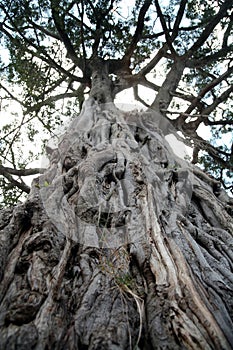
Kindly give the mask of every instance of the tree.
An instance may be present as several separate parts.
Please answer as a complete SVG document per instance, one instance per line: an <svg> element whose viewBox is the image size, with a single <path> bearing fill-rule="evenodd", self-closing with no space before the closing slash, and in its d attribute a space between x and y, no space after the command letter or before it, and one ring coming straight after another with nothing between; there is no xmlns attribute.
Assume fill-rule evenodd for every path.
<svg viewBox="0 0 233 350"><path fill-rule="evenodd" d="M17 126L6 125L1 143L10 151L11 157L2 151L1 173L7 186L17 186L21 191L30 192L26 201L22 204L2 210L0 221L1 256L0 345L5 349L229 349L232 343L232 199L219 187L224 175L232 169L232 155L228 145L218 146L199 137L197 130L201 123L214 127L215 136L228 131L232 122L232 115L222 102L228 103L232 91L231 76L231 1L214 2L206 1L198 7L195 1L171 1L166 6L157 1L136 1L132 10L115 1L21 1L1 2L1 34L10 53L9 63L1 68L8 84L0 83L8 98L19 101L24 110L23 118ZM59 120L56 110L62 105L54 103L64 99L73 99L82 111L75 117L55 148L47 148L50 164L40 177L34 180L30 191L21 177L41 170L17 168L13 144L17 144L22 126L27 124L31 139L35 138L35 127L28 123L37 118L48 130ZM182 140L194 146L193 164L197 162L198 153L202 150L206 152L205 161L217 170L218 180L207 174L195 165L178 158L166 141L165 134L177 134L175 130L182 132ZM124 112L116 107L114 100L118 93L130 87L134 89L135 97L147 106L147 110ZM159 87L147 77L163 59L167 68L165 79ZM139 85L150 88L156 92L150 107L140 94ZM18 97L10 89L15 82L22 87L22 95ZM221 27L221 37L216 31ZM87 90L90 97L84 99ZM66 105L66 114L71 106Z"/></svg>

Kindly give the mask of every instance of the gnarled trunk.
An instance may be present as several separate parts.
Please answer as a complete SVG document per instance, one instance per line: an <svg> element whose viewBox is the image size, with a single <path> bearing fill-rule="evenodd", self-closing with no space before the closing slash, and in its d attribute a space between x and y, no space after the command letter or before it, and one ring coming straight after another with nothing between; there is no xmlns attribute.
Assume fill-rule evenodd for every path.
<svg viewBox="0 0 233 350"><path fill-rule="evenodd" d="M232 331L232 220L230 216L231 207L217 199L212 190L211 179L175 156L156 124L153 112L122 112L112 103L109 84L107 98L103 99L105 92L96 90L84 104L81 114L74 120L51 157L49 170L34 182L28 200L20 206L2 212L0 240L1 258L0 349L216 349L230 349L233 342Z"/></svg>

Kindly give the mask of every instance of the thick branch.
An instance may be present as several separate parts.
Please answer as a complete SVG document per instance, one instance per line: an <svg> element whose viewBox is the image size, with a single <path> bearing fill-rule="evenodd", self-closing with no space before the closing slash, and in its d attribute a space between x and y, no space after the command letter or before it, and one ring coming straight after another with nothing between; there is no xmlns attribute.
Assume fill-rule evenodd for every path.
<svg viewBox="0 0 233 350"><path fill-rule="evenodd" d="M0 165L0 171L2 174L3 176L3 172L6 172L12 175L23 176L29 176L33 175L40 174L44 173L45 169L41 168L37 168L21 169L17 169L6 167L2 167L4 166Z"/></svg>
<svg viewBox="0 0 233 350"><path fill-rule="evenodd" d="M14 179L5 168L1 165L0 166L0 175L4 176L12 185L17 187L24 192L29 193L30 191L30 187L25 184L24 182L20 182Z"/></svg>
<svg viewBox="0 0 233 350"><path fill-rule="evenodd" d="M144 26L145 16L152 2L152 0L145 0L144 4L143 5L140 10L137 22L137 27L135 31L134 35L130 44L125 53L124 58L123 56L123 61L125 61L129 62L130 58L133 54L138 42L140 41L142 34Z"/></svg>
<svg viewBox="0 0 233 350"><path fill-rule="evenodd" d="M225 160L221 158L219 154L223 154L225 156L230 156L230 155L223 151L214 147L207 141L203 139L199 136L196 133L195 141L199 147L200 149L204 150L222 167L229 170L233 171L233 166L230 165L229 161L225 161Z"/></svg>
<svg viewBox="0 0 233 350"><path fill-rule="evenodd" d="M168 47L167 43L164 43L162 47L159 50L152 60L144 67L141 70L137 75L144 76L150 72L159 62L164 56L168 49Z"/></svg>
<svg viewBox="0 0 233 350"><path fill-rule="evenodd" d="M166 78L158 92L153 103L152 102L151 108L156 109L156 108L160 110L161 108L166 109L169 105L172 99L172 93L170 92L176 91L177 88L181 78L182 77L185 66L185 62L181 59L177 59L173 64L171 68L166 77Z"/></svg>
<svg viewBox="0 0 233 350"><path fill-rule="evenodd" d="M153 90L154 91L159 91L160 87L161 88L160 86L149 81L145 78L144 78L140 80L140 85L144 86Z"/></svg>

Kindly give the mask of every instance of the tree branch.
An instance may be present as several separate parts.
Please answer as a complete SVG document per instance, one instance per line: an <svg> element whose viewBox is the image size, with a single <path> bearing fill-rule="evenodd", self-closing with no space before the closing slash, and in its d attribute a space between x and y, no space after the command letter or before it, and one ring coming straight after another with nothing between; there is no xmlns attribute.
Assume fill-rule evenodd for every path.
<svg viewBox="0 0 233 350"><path fill-rule="evenodd" d="M86 70L87 70L86 63L87 57L85 45L84 34L84 5L82 0L81 3L81 14L78 6L77 7L81 18L80 33L81 37L81 41L83 56L84 61L83 74L85 78L87 73Z"/></svg>
<svg viewBox="0 0 233 350"><path fill-rule="evenodd" d="M166 22L159 4L158 0L155 0L155 6L157 11L158 17L159 15L160 20L165 36L168 47L170 49L171 53L174 57L177 55L175 50L172 44L172 39L169 33L169 29L167 27Z"/></svg>
<svg viewBox="0 0 233 350"><path fill-rule="evenodd" d="M148 34L143 36L143 39L155 39L165 34L164 31L163 31L156 33L152 34ZM179 31L192 31L197 29L203 27L203 24L199 24L201 25L197 25L188 27L181 27L180 26ZM172 33L174 29L170 28L168 28L169 33ZM173 35L172 38L173 40ZM178 33L177 34L178 36Z"/></svg>
<svg viewBox="0 0 233 350"><path fill-rule="evenodd" d="M233 171L233 166L231 165L230 164L228 160L225 160L221 158L220 154L221 154L226 157L230 157L230 153L227 153L223 151L218 148L216 148L213 146L207 141L202 138L195 132L194 132L192 136L192 140L194 141L195 147L199 148L198 149L206 151L221 167L225 169L230 169L228 170ZM189 137L191 136L183 130L182 131L183 133Z"/></svg>
<svg viewBox="0 0 233 350"><path fill-rule="evenodd" d="M34 42L30 40L20 31L18 27L16 27L16 29L19 35L20 35L27 45L24 46L25 52L26 52L32 55L32 57L34 56L41 60L41 61L46 63L50 66L57 70L58 72L62 73L68 77L72 78L74 80L85 84L86 80L87 79L79 77L70 73L70 72L65 69L55 61L52 58L44 49L42 46L37 46ZM2 25L0 29L10 40L15 46L21 49L22 49L22 46L18 39L13 37ZM36 52L32 50L29 48L30 46L36 50ZM82 65L79 61L81 67L83 66ZM8 20L12 21L11 18ZM82 70L79 66L78 67Z"/></svg>
<svg viewBox="0 0 233 350"><path fill-rule="evenodd" d="M183 17L186 5L188 1L189 0L181 0L180 2L180 6L176 17L172 32L171 40L173 41L177 36L179 31L179 27Z"/></svg>
<svg viewBox="0 0 233 350"><path fill-rule="evenodd" d="M80 60L77 55L69 37L66 32L63 19L58 9L59 7L60 0L50 0L51 5L52 15L56 28L65 46L67 51L67 55L73 62L75 64L81 69L80 62Z"/></svg>
<svg viewBox="0 0 233 350"><path fill-rule="evenodd" d="M29 176L33 175L40 174L44 173L45 169L43 168L38 168L20 169L16 169L2 166L1 164L0 166L0 174L2 170L2 172L6 172L12 175L23 176Z"/></svg>
<svg viewBox="0 0 233 350"><path fill-rule="evenodd" d="M40 31L48 36L60 41L61 41L61 37L58 35L54 33L53 33L47 29L40 25L34 22L28 17L27 19L29 23L33 26L34 30L35 29L41 30Z"/></svg>
<svg viewBox="0 0 233 350"><path fill-rule="evenodd" d="M230 156L230 154L225 154L227 153L223 151L219 149L218 149L213 146L207 141L201 138L200 136L196 135L197 136L195 140L197 143L198 141L199 147L203 150L207 151L212 158L220 165L224 168L233 171L233 166L229 164L229 161L226 161L219 156L219 154L223 154L225 156Z"/></svg>
<svg viewBox="0 0 233 350"><path fill-rule="evenodd" d="M133 89L134 93L134 96L135 100L139 101L141 103L148 108L151 107L139 96L138 89L138 85L136 85L136 87L135 85Z"/></svg>
<svg viewBox="0 0 233 350"><path fill-rule="evenodd" d="M144 24L145 16L152 2L152 0L145 0L144 3L139 12L138 20L137 21L137 26L134 35L130 44L126 51L124 56L123 56L122 60L128 63L137 45L141 38L144 26Z"/></svg>
<svg viewBox="0 0 233 350"><path fill-rule="evenodd" d="M184 113L189 114L196 108L197 105L200 101L207 93L221 82L231 75L233 71L233 66L232 66L225 72L220 76L205 86L199 93L197 97L195 97L191 104ZM203 114L207 114L206 112Z"/></svg>
<svg viewBox="0 0 233 350"><path fill-rule="evenodd" d="M29 193L30 191L30 187L26 185L23 181L21 182L18 181L13 178L5 169L1 164L0 166L0 175L4 176L13 186L15 186L24 192Z"/></svg>
<svg viewBox="0 0 233 350"><path fill-rule="evenodd" d="M162 87L158 85L151 82L145 78L143 77L144 78L140 80L139 84L151 89L154 91L160 91L158 90Z"/></svg>
<svg viewBox="0 0 233 350"><path fill-rule="evenodd" d="M225 47L214 53L206 56L197 58L191 59L187 61L186 66L189 68L199 68L209 64L221 58L226 59L226 57L228 53L232 53L233 49L233 43L231 46Z"/></svg>
<svg viewBox="0 0 233 350"><path fill-rule="evenodd" d="M158 63L164 56L168 49L168 47L167 43L164 43L162 47L159 50L152 60L144 67L142 68L138 74L140 76L144 76L150 72Z"/></svg>
<svg viewBox="0 0 233 350"><path fill-rule="evenodd" d="M0 84L0 88L1 88L9 95L10 99L11 99L17 102L23 106L25 106L23 102L21 101L16 97L3 85L2 84L1 82Z"/></svg>
<svg viewBox="0 0 233 350"><path fill-rule="evenodd" d="M69 98L77 97L77 91L71 92L69 93L67 92L60 94L48 97L48 98L36 104L28 106L22 101L21 101L13 95L7 90L9 89L5 88L0 82L0 87L6 91L10 98L18 102L21 106L25 108L25 114L30 113L34 111L39 111L41 107L42 107L53 102L54 102L58 101L62 99ZM46 94L50 93L48 92L50 91L46 91Z"/></svg>
<svg viewBox="0 0 233 350"><path fill-rule="evenodd" d="M84 24L84 20L83 22L81 18L81 20L73 14L72 13L68 13L68 16L75 20L78 24L78 26L81 26L79 27L84 26L82 27L89 31L90 31L93 35L95 31L85 23Z"/></svg>
<svg viewBox="0 0 233 350"><path fill-rule="evenodd" d="M189 94L191 95L184 94L177 91L170 91L170 94L175 97L182 99L185 101L191 102L192 104L193 100L197 97L196 96ZM204 103L200 101L198 103L197 101L196 107L200 110L202 110L204 106ZM180 113L179 111L178 113Z"/></svg>
<svg viewBox="0 0 233 350"><path fill-rule="evenodd" d="M216 98L212 104L203 109L203 114L209 115L212 111L214 111L217 106L221 103L227 100L227 99L233 91L233 85L226 90L218 97Z"/></svg>
<svg viewBox="0 0 233 350"><path fill-rule="evenodd" d="M229 23L227 28L224 34L223 39L222 48L227 47L228 45L228 40L230 36L233 25L233 13L231 13Z"/></svg>
<svg viewBox="0 0 233 350"><path fill-rule="evenodd" d="M39 111L42 106L49 104L53 102L55 102L62 99L69 98L77 97L77 93L76 91L68 93L69 92L67 92L60 94L48 97L48 98L38 103L31 106L27 106L26 113L30 113L34 111Z"/></svg>
<svg viewBox="0 0 233 350"><path fill-rule="evenodd" d="M153 102L151 106L151 108L160 110L162 108L167 109L173 97L171 92L176 91L176 90L181 79L185 68L185 61L181 58L183 57L176 57L168 73L167 73L166 77Z"/></svg>
<svg viewBox="0 0 233 350"><path fill-rule="evenodd" d="M220 125L222 126L233 125L233 120L226 120L220 119L222 120L212 121L208 119L210 118L205 118L204 120L204 124L206 125L215 126Z"/></svg>
<svg viewBox="0 0 233 350"><path fill-rule="evenodd" d="M219 24L220 20L227 14L228 8L229 10L232 6L232 1L226 0L225 0L220 8L218 13L214 16L213 15L212 19L207 25L200 36L196 41L188 50L185 55L186 58L191 57L193 53L197 51L205 42L213 31L215 27Z"/></svg>

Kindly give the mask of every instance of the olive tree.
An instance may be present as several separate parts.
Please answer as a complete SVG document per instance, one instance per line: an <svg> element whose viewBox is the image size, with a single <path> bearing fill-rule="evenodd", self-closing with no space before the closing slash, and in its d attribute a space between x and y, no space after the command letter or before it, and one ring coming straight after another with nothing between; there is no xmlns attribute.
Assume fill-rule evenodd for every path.
<svg viewBox="0 0 233 350"><path fill-rule="evenodd" d="M136 1L131 7L119 1L44 1L0 1L2 41L8 51L8 63L2 62L2 98L22 106L22 117L17 113L15 121L4 126L2 132L0 169L5 200L19 191L29 193L25 202L1 211L0 223L1 235L0 348L10 349L230 349L232 342L232 200L220 185L226 186L232 167L231 141L223 143L223 134L227 138L233 120L230 109L232 45L230 41L232 21L232 1L213 2L179 1ZM67 128L54 147L46 146L50 164L47 168L34 169L25 167L19 147L22 136L36 141L38 122L50 132L62 119L70 116L76 110ZM115 102L120 93L129 88L133 89L135 99L143 105L141 109L122 110ZM193 148L192 163L178 157L173 151L175 146L167 141L169 134ZM213 131L213 140L201 138L199 131L202 124ZM34 180L30 189L22 177L38 173L43 173ZM207 173L197 166L198 161L206 167ZM163 69L163 79L157 79Z"/></svg>

